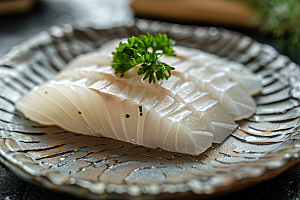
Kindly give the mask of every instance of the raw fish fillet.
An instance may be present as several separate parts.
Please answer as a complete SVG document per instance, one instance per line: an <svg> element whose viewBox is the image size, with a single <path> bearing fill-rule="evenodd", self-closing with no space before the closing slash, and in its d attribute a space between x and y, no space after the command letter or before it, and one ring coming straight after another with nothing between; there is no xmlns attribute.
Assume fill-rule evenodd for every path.
<svg viewBox="0 0 300 200"><path fill-rule="evenodd" d="M233 75L229 77L225 67L215 70L216 63L201 62L194 57L204 52L182 47L176 47L178 57L171 57L163 56L160 60L171 63L176 68L169 79L149 84L147 80L143 81L141 76L137 75L138 66L131 69L121 78L115 74L111 67L111 58L108 54L112 45L108 43L102 50L77 57L68 64L67 68L51 80L40 86L35 88L17 102L17 108L33 121L48 125L57 125L67 130L88 135L107 137L153 148L159 147L166 150L194 155L200 154L210 147L213 142L221 143L238 127L233 120L248 117L254 113L256 107L252 97L248 94L250 90L245 89Z"/></svg>
<svg viewBox="0 0 300 200"><path fill-rule="evenodd" d="M181 76L187 80L194 81L202 91L205 91L210 93L214 99L218 100L226 112L232 116L236 120L250 117L256 110L256 104L250 95L254 95L260 92L261 88L260 82L256 75L253 73L243 65L235 62L229 61L223 58L219 58L218 56L203 52L199 50L180 46L173 46L177 57L172 57L163 55L160 59L161 62L165 62L171 66L175 67L176 71L181 73ZM120 41L124 42L128 41L125 39L116 39L107 43L100 48L99 55L112 56L112 52L118 46Z"/></svg>

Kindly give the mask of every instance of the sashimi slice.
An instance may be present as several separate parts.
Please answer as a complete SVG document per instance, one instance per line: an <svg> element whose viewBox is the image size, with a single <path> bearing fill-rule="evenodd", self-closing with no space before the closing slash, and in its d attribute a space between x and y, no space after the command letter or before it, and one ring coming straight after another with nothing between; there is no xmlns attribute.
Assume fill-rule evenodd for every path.
<svg viewBox="0 0 300 200"><path fill-rule="evenodd" d="M256 105L252 97L244 90L240 86L237 82L235 82L223 72L213 74L208 71L204 68L199 68L197 69L193 69L189 70L188 75L193 80L198 82L198 86L205 91L207 91L211 94L213 98L218 100L226 112L232 116L236 121L241 119L250 117L256 110Z"/></svg>
<svg viewBox="0 0 300 200"><path fill-rule="evenodd" d="M153 148L159 147L169 151L198 155L210 147L213 142L222 143L237 127L234 120L250 117L255 111L255 102L249 94L257 93L260 89L259 80L247 69L242 65L236 64L199 50L177 46L173 47L178 57L161 56L160 61L175 67L171 77L167 80L162 80L149 84L148 79L144 81L142 76L137 75L139 65L126 72L122 78L114 74L114 70L110 67L112 58L111 53L118 45L121 40L115 40L106 44L98 51L77 57L68 64L65 70L49 81L31 91L16 103L18 109L24 113L26 117L43 124L56 125L73 132L90 135L107 137ZM250 76L243 82L242 76Z"/></svg>
<svg viewBox="0 0 300 200"><path fill-rule="evenodd" d="M71 65L66 70L50 81L30 92L22 99L17 104L18 108L24 112L26 116L39 123L41 118L45 122L44 116L52 116L49 121L54 121L54 124L61 126L70 131L92 135L104 136L153 148L159 147L166 150L197 155L203 152L214 142L222 142L236 127L234 121L208 93L201 93L193 82L181 83L170 89L161 85L169 85L166 80L160 85L156 84L150 84L146 81L141 81L141 78L134 73L130 72L124 76L126 78L120 78L107 70L105 61L102 66L96 66L91 65L84 67L78 67ZM32 96L41 95L44 103L43 114L40 118L38 113L33 116L29 116L35 106ZM31 101L29 108L23 105L25 101L28 105L28 101ZM45 102L55 108L55 114ZM214 118L215 115L224 116L221 118ZM140 112L139 106L142 106L142 112ZM36 110L40 109L41 105L39 106ZM130 117L124 117L128 114ZM208 119L214 119L209 122ZM178 77L182 81L182 77ZM44 91L48 91L47 95Z"/></svg>
<svg viewBox="0 0 300 200"><path fill-rule="evenodd" d="M218 58L217 56L202 52L198 54L190 57L190 60L199 64L199 66L203 67L212 72L212 73L223 72L234 81L238 82L243 89L247 91L250 95L254 95L260 92L261 88L260 80L259 80L257 76L243 65L235 62L229 61L223 58L223 59Z"/></svg>
<svg viewBox="0 0 300 200"><path fill-rule="evenodd" d="M187 60L191 60L199 64L199 67L205 67L209 70L214 73L219 72L224 72L231 78L235 81L239 83L241 87L247 91L250 95L254 95L259 93L261 89L260 81L257 76L243 65L239 63L233 62L223 58L222 59L217 56L212 54L206 53L197 49L189 48L181 46L173 46L173 48L177 57L173 57L164 55L158 61L166 63L172 66L173 65L181 62ZM120 42L127 42L127 39L115 39L103 45L95 54L112 57L112 53L116 48Z"/></svg>

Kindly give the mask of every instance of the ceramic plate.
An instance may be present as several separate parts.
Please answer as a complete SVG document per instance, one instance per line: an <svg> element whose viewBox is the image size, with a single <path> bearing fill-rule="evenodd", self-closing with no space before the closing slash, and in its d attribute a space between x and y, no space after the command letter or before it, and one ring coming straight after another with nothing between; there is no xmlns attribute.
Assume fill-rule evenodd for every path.
<svg viewBox="0 0 300 200"><path fill-rule="evenodd" d="M261 44L242 34L212 27L205 28L142 20L133 20L123 25L112 27L105 27L87 23L79 23L56 26L31 38L14 48L0 60L0 160L10 169L19 176L48 188L69 193L83 198L98 199L112 198L121 199L156 199L190 197L209 197L237 190L273 177L299 162L300 142L298 132L299 122L300 68L287 57L280 54L268 45ZM86 136L70 132L54 126L42 126L25 118L15 107L15 102L37 85L42 84L64 68L66 63L78 55L96 50L104 43L115 38L121 38L148 33L166 33L180 45L199 49L244 64L259 76L263 88L260 95L255 96L258 111L247 120L238 121L239 128L221 144L216 144L199 156L194 156L147 148L107 138Z"/></svg>

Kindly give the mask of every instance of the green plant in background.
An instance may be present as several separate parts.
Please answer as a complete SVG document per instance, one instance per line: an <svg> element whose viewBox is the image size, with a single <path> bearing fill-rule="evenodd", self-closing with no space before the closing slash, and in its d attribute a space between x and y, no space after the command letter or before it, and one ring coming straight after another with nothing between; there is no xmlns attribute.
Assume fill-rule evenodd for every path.
<svg viewBox="0 0 300 200"><path fill-rule="evenodd" d="M243 0L246 2L251 4L254 8L256 12L253 22L261 27L261 32L266 34L271 33L272 35L277 41L284 51L291 54L299 54L300 50L300 0Z"/></svg>

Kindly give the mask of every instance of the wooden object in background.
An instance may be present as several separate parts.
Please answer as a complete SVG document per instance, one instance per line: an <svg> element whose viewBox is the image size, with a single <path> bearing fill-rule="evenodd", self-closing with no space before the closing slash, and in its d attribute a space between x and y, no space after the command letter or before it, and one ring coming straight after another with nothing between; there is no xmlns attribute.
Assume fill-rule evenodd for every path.
<svg viewBox="0 0 300 200"><path fill-rule="evenodd" d="M134 10L137 16L146 17L169 19L174 20L211 23L223 25L232 25L237 26L252 27L251 23L251 19L254 12L252 8L246 5L239 1L231 0L132 0L131 6Z"/></svg>
<svg viewBox="0 0 300 200"><path fill-rule="evenodd" d="M30 10L33 6L35 2L35 0L0 0L0 15L9 14L24 13Z"/></svg>

